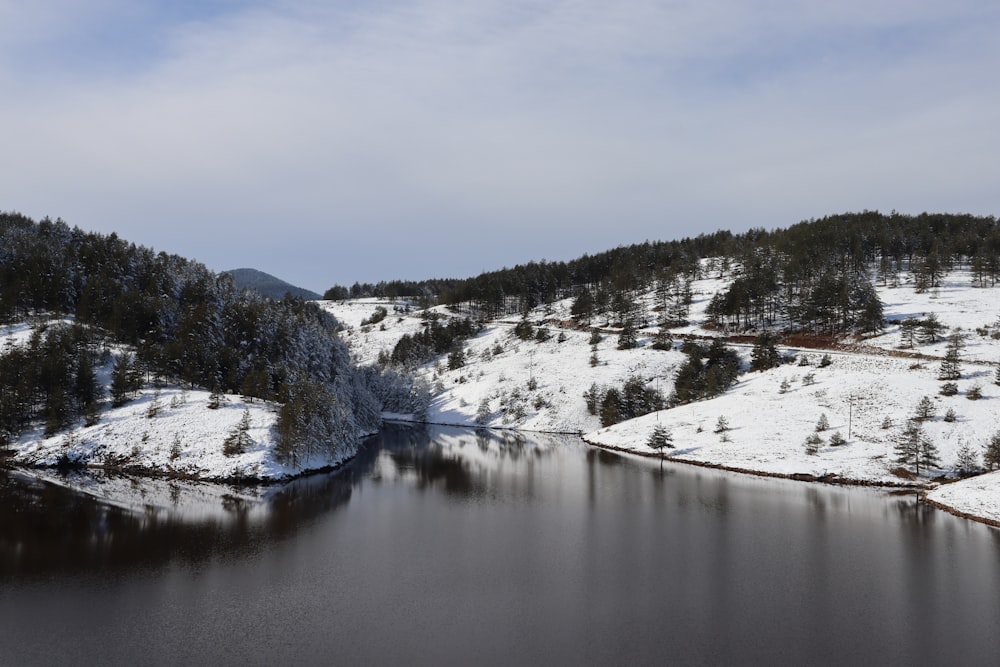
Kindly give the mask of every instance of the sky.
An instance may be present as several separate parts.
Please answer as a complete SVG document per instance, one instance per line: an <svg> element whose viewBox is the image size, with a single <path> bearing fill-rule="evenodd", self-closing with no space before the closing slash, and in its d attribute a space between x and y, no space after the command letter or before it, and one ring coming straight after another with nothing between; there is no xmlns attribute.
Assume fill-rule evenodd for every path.
<svg viewBox="0 0 1000 667"><path fill-rule="evenodd" d="M558 261L646 240L671 240L724 229L773 228L847 211L1000 213L1000 85L1000 4L992 0L559 0L286 0L280 1L0 0L0 209L53 219L201 261L216 271L250 266L320 293L333 284L472 275L533 260Z"/></svg>

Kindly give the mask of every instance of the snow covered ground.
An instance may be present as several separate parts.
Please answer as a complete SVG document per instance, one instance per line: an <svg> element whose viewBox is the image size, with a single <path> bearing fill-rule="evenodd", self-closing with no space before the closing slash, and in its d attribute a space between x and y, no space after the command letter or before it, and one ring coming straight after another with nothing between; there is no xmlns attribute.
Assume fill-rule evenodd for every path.
<svg viewBox="0 0 1000 667"><path fill-rule="evenodd" d="M14 462L31 466L57 466L63 463L78 463L93 467L135 471L208 481L251 479L273 481L292 477L305 471L333 466L341 462L319 456L287 465L277 461L274 456L276 411L274 404L256 400L252 403L237 395L223 395L218 409L209 407L211 393L203 390L188 390L175 386L165 386L159 389L147 388L128 404L103 410L97 423L91 427L78 423L75 428L50 437L39 427L22 435L11 447ZM223 453L224 440L238 428L245 411L249 415L248 444L242 453L229 455ZM30 334L30 327L14 326L0 332L10 334L3 344L20 345ZM99 369L98 377L106 386L110 380L110 361Z"/></svg>
<svg viewBox="0 0 1000 667"><path fill-rule="evenodd" d="M933 487L955 478L956 453L964 443L978 451L1000 427L1000 388L993 381L1000 355L1000 288L973 288L967 269L951 272L938 289L917 295L904 277L901 287L877 287L890 323L880 336L845 340L829 353L831 365L819 367L824 350L781 348L794 361L768 371L741 374L737 384L718 398L677 407L606 428L588 411L582 394L592 386L619 387L632 376L666 396L672 392L674 374L686 357L677 350L653 350L654 326L641 331L638 349L617 350L618 332L604 316L591 320L603 337L594 347L589 329L570 326L570 299L530 312L529 321L548 330L548 340L520 340L513 332L517 317L490 323L464 346L465 365L450 370L444 356L417 369L434 394L427 418L434 423L581 434L591 443L646 455L659 455L646 443L657 424L669 430L675 448L664 452L678 460L769 474L847 480L878 484L916 484ZM24 435L14 448L17 462L52 466L65 459L208 480L239 478L280 479L337 461L303 461L293 468L280 465L273 458L275 406L230 395L218 410L208 408L208 392L167 387L145 390L135 402L103 411L98 424L48 438L38 431ZM403 302L365 300L320 303L345 326L341 334L358 363L369 364L391 350L400 337L423 329L423 315ZM903 348L899 320L934 313L945 326L964 335L962 373L956 396L941 396L938 370L946 341ZM941 466L915 479L900 471L892 449L904 424L924 395L932 398L936 414L922 424L925 432L940 451ZM958 512L1000 520L1000 474L990 474L938 486L928 497ZM722 333L706 325L705 310L713 295L728 284L730 278L713 274L692 284L693 301L687 326L672 330L673 336L715 337ZM224 456L221 445L247 409L250 413L252 445L242 455ZM0 345L23 344L32 332L26 324L0 328ZM823 414L829 423L818 452L810 455L804 445ZM656 321L653 294L641 296L650 324ZM749 345L734 345L747 367ZM715 433L720 415L729 422L727 431ZM381 307L387 312L381 321L366 324ZM847 441L839 446L829 443L834 432ZM969 400L972 388L981 390L982 399ZM453 316L446 308L436 307L439 316ZM949 408L955 420L944 419Z"/></svg>
<svg viewBox="0 0 1000 667"><path fill-rule="evenodd" d="M678 351L657 351L650 346L655 327L644 330L638 350L617 350L617 329L603 328L604 338L597 346L597 365L592 365L588 331L559 327L569 319L570 300L533 311L528 318L547 327L551 337L543 343L518 340L511 331L516 320L489 323L481 334L465 344L466 364L452 371L443 357L418 369L434 390L429 422L475 426L485 399L489 413L484 425L497 428L582 433L589 443L647 455L659 455L646 442L657 424L669 429L675 449L663 451L678 460L768 474L877 484L935 486L955 478L956 452L966 443L977 453L1000 427L1000 387L994 384L996 364L1000 359L1000 290L972 287L969 271L960 268L946 276L940 287L918 295L904 274L900 287L877 286L889 324L880 336L842 340L837 350L778 348L795 361L768 371L742 374L734 387L718 398L677 407L605 428L587 410L582 395L592 384L620 387L627 377L638 376L667 396L671 392L673 374L686 357ZM323 303L347 328L342 334L359 362L375 361L380 351L389 351L402 334L418 331L422 325L418 313L394 316L391 305L368 301ZM956 396L941 396L938 371L947 340L904 348L898 320L924 317L934 312L949 332L963 333L962 373ZM922 423L924 431L939 450L941 465L915 479L895 462L894 444L923 396L933 400L936 415ZM1000 475L994 474L942 485L929 496L936 502L974 516L1000 517ZM675 336L715 337L722 334L706 325L705 310L712 296L730 282L727 277L712 276L692 283L694 299L687 326L671 330ZM810 455L804 446L823 414L829 423L818 452ZM390 311L383 325L359 326L380 304ZM641 298L653 323L653 294ZM720 415L729 421L729 430L715 433ZM750 346L736 346L747 366ZM830 445L834 432L845 438L845 444ZM979 388L983 398L970 400L970 389ZM820 368L820 359L828 352L832 364ZM594 325L607 325L607 319L594 318ZM949 409L955 413L954 421L944 419Z"/></svg>

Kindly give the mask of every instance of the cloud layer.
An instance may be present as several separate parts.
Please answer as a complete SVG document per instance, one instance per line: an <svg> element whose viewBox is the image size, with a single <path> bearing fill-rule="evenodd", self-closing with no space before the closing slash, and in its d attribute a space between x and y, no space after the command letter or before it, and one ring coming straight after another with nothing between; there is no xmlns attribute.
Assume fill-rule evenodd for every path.
<svg viewBox="0 0 1000 667"><path fill-rule="evenodd" d="M868 208L996 213L997 89L992 83L999 56L1000 8L989 2L863 2L583 0L547 1L275 2L141 3L124 0L0 4L0 113L5 157L0 166L0 208L66 221L200 259L216 269L253 266L314 289L361 280L465 275L533 259L564 259L643 239L669 239L727 228L774 227L829 213Z"/></svg>

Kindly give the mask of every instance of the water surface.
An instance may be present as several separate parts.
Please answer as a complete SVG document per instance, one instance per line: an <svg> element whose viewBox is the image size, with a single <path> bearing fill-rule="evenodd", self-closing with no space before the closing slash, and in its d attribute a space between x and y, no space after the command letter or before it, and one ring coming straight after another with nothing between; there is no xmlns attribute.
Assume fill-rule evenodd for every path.
<svg viewBox="0 0 1000 667"><path fill-rule="evenodd" d="M88 494L10 474L0 480L0 664L292 664L696 664L993 663L1000 644L1000 532L916 504L912 496L749 477L622 456L585 447L575 439L482 434L458 429L419 430L390 425L345 469L278 487L205 493L178 484L90 479Z"/></svg>

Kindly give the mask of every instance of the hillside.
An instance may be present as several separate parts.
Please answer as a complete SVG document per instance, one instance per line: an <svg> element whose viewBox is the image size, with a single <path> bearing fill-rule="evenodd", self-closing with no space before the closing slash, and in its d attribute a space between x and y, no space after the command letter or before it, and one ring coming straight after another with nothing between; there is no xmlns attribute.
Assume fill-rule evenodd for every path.
<svg viewBox="0 0 1000 667"><path fill-rule="evenodd" d="M310 290L295 286L267 273L251 268L240 268L221 272L232 277L237 289L252 289L265 296L275 299L282 299L288 294L294 297L309 300L317 300L321 298L319 294Z"/></svg>
<svg viewBox="0 0 1000 667"><path fill-rule="evenodd" d="M411 387L404 376L356 368L337 333L338 323L313 303L297 299L272 300L253 291L236 287L231 277L215 274L197 262L131 244L117 237L88 233L58 220L35 221L15 213L0 213L0 453L15 463L31 465L96 466L215 479L255 478L273 479L340 463L355 454L363 436L379 428L381 410L408 405ZM205 408L208 395L217 406Z"/></svg>
<svg viewBox="0 0 1000 667"><path fill-rule="evenodd" d="M640 305L638 343L634 349L618 350L621 325L615 325L613 313L595 313L592 320L602 339L593 346L591 328L573 322L571 298L531 310L526 320L547 329L547 340L517 338L513 330L521 318L495 319L462 345L462 366L449 369L449 357L443 354L415 370L432 389L433 399L425 419L436 423L581 433L588 442L645 455L661 454L647 444L655 426L666 427L675 447L661 451L672 459L773 475L891 485L931 487L959 477L959 451L968 444L981 466L983 449L998 429L996 369L1000 354L1000 326L994 289L974 287L970 266L959 266L942 276L938 288L917 293L913 274L900 274L899 286L877 286L877 294L884 307L885 326L878 335L790 336L777 348L786 363L764 371L749 372L753 337L727 335L708 315L708 306L740 276L739 270L706 272L690 283L691 301L686 324L668 328L672 343L667 351L652 347L661 328L651 325L661 317L655 289L635 295ZM600 416L589 412L583 395L592 387L621 387L629 377L638 377L645 388L668 397L674 389L674 378L685 360L682 341L725 338L741 359L741 371L734 386L716 397L684 404L603 428ZM341 334L359 363L373 363L405 334L413 335L425 326L425 311L406 312L398 302L367 300L322 303L346 328ZM923 431L939 451L939 463L917 476L896 461L895 446L921 398L931 399L934 415L922 422ZM960 490L985 476L942 486L930 496L957 504L957 509L1000 521L1000 514L978 495ZM956 394L942 397L938 375L950 332L960 334L963 344ZM943 327L934 341L908 343L902 321L927 318L933 312ZM822 414L829 423L816 454L806 452L805 439L813 433ZM431 309L442 317L459 317L463 314L441 306ZM376 324L361 324L383 307L388 314ZM729 421L729 430L715 433L720 415ZM845 439L844 445L830 445L834 432ZM1000 491L993 482L988 493Z"/></svg>

